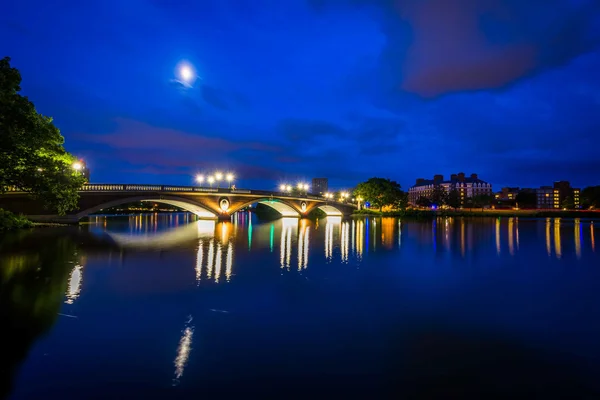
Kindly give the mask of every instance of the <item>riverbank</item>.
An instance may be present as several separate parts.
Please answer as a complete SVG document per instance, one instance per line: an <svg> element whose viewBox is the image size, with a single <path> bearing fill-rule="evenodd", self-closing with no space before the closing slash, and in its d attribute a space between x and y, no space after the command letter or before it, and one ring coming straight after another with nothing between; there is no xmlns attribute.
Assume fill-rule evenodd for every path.
<svg viewBox="0 0 600 400"><path fill-rule="evenodd" d="M556 210L558 211L548 210L483 210L479 209L467 210L429 210L410 209L402 211L403 210L381 212L370 210L361 210L352 214L352 216L362 217L367 216L398 217L421 219L440 217L510 217L533 218L583 218L600 219L600 212L596 211Z"/></svg>
<svg viewBox="0 0 600 400"><path fill-rule="evenodd" d="M0 209L0 232L3 232L33 227L33 224L30 220L23 216L15 214L6 210Z"/></svg>

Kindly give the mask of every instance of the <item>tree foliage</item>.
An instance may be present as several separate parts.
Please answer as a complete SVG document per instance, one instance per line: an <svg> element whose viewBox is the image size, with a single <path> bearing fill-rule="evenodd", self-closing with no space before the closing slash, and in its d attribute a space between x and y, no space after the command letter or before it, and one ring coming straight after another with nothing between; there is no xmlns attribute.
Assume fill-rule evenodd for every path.
<svg viewBox="0 0 600 400"><path fill-rule="evenodd" d="M583 189L580 195L581 202L582 208L586 208L586 209L591 207L596 208L600 208L600 186L590 186Z"/></svg>
<svg viewBox="0 0 600 400"><path fill-rule="evenodd" d="M381 209L385 206L390 206L400 202L404 193L398 183L389 179L373 177L365 182L359 183L354 191L354 197L361 197L365 202L369 202L373 207Z"/></svg>
<svg viewBox="0 0 600 400"><path fill-rule="evenodd" d="M84 184L84 177L71 167L77 159L63 148L64 139L49 117L39 114L28 98L20 94L21 75L17 69L10 66L10 58L6 57L0 60L0 194L12 187L28 192L40 200L49 208L61 214L77 207L78 195L77 190Z"/></svg>
<svg viewBox="0 0 600 400"><path fill-rule="evenodd" d="M439 207L447 204L448 198L448 193L444 187L440 185L435 185L432 191L431 198L431 202L437 206Z"/></svg>
<svg viewBox="0 0 600 400"><path fill-rule="evenodd" d="M517 195L515 200L519 207L522 208L535 208L537 204L537 197L536 193L532 191L530 192L524 191L520 191Z"/></svg>
<svg viewBox="0 0 600 400"><path fill-rule="evenodd" d="M432 204L430 199L425 196L421 196L417 199L416 204L417 206L429 208Z"/></svg>
<svg viewBox="0 0 600 400"><path fill-rule="evenodd" d="M454 209L458 209L461 205L461 199L459 191L455 188L448 193L447 202L446 202L448 206L453 208Z"/></svg>

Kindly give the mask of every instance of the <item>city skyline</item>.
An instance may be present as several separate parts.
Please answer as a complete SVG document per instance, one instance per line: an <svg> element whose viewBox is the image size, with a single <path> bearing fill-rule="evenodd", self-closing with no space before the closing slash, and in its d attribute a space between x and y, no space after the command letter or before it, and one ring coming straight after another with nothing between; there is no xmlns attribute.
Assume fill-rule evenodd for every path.
<svg viewBox="0 0 600 400"><path fill-rule="evenodd" d="M309 181L313 177L327 177L331 187L347 188L376 175L398 181L406 191L417 178L460 171L474 172L493 185L494 192L505 186L536 187L567 179L577 188L600 184L597 173L600 167L595 148L600 145L600 91L600 6L592 2L550 1L541 6L511 1L478 2L465 0L451 10L445 1L297 1L217 2L180 6L159 0L118 3L112 0L98 4L50 4L38 1L11 2L1 20L0 33L6 39L2 51L22 73L22 90L43 114L51 116L65 137L67 150L85 160L94 182L152 183L193 185L197 172L218 170L234 172L243 186L271 189L281 182Z"/></svg>

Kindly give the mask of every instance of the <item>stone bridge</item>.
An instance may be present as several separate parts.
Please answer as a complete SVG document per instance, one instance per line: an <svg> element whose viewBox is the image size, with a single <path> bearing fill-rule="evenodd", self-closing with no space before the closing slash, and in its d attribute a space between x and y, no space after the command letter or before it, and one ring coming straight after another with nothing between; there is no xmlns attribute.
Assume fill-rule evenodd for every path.
<svg viewBox="0 0 600 400"><path fill-rule="evenodd" d="M232 214L254 203L264 204L276 210L284 217L295 217L302 218L318 207L329 216L343 216L351 214L357 207L352 204L334 201L320 196L287 194L280 192L187 186L146 185L136 184L86 184L79 192L80 196L78 208L64 216L59 216L44 208L40 201L34 199L24 192L10 191L0 196L0 208L28 216L32 220L42 222L57 222L74 223L87 216L105 209L128 203L143 201L173 205L193 213L202 219L229 219Z"/></svg>

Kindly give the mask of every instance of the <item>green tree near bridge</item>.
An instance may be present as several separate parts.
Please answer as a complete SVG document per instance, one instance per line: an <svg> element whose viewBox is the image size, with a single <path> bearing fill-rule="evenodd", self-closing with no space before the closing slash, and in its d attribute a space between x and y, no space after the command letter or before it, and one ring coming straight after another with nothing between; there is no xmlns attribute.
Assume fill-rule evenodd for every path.
<svg viewBox="0 0 600 400"><path fill-rule="evenodd" d="M63 137L57 127L52 123L52 119L37 112L34 105L27 97L20 94L21 75L16 68L11 67L9 56L0 60L0 195L13 188L27 192L44 203L47 208L55 210L60 215L64 215L67 211L77 208L78 190L85 182L83 175L71 167L78 160L65 150Z"/></svg>
<svg viewBox="0 0 600 400"><path fill-rule="evenodd" d="M354 191L354 198L362 198L364 202L369 202L373 207L381 209L386 206L406 207L407 201L405 201L406 196L398 183L389 179L373 177L369 179L365 182L359 183Z"/></svg>

